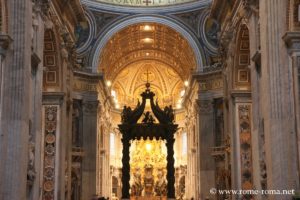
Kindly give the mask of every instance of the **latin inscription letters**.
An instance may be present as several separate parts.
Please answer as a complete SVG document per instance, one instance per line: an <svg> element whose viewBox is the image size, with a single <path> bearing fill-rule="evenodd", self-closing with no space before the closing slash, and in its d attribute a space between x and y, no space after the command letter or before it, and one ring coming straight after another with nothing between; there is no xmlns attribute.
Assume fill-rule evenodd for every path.
<svg viewBox="0 0 300 200"><path fill-rule="evenodd" d="M146 7L157 6L161 6L176 5L177 4L190 2L197 1L195 0L94 0L96 1L106 3L121 5L127 6Z"/></svg>

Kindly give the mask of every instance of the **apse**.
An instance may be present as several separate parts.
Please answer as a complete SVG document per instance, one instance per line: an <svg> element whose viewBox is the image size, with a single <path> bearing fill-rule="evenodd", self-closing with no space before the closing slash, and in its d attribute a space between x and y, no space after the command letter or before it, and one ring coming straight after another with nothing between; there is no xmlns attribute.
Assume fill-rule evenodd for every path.
<svg viewBox="0 0 300 200"><path fill-rule="evenodd" d="M131 176L130 185L130 196L157 196L166 197L166 188L167 160L167 152L166 141L159 139L155 139L151 140L148 138L140 140L132 140L130 150L130 178Z"/></svg>

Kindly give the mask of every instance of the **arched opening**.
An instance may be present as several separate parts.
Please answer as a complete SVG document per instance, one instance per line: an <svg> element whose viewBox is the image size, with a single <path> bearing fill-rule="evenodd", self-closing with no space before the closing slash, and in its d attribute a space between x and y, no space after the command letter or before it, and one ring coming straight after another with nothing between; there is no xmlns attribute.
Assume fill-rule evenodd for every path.
<svg viewBox="0 0 300 200"><path fill-rule="evenodd" d="M99 65L101 56L105 47L111 39L111 36L115 35L123 30L127 29L128 27L137 26L143 24L156 24L162 27L168 28L170 30L177 32L180 36L184 38L188 45L191 49L194 55L194 59L196 62L195 71L202 72L205 64L205 59L203 59L203 48L200 44L195 34L187 30L185 26L184 28L178 21L167 17L147 16L141 15L137 17L132 17L132 16L124 18L122 21L117 24L113 24L102 32L102 33L95 43L95 48L93 49L94 55L90 57L89 64L92 68L93 73L99 71Z"/></svg>
<svg viewBox="0 0 300 200"><path fill-rule="evenodd" d="M97 70L103 74L104 80L100 88L108 92L109 99L103 97L100 90L98 99L103 101L101 108L101 115L98 126L98 135L104 138L104 142L99 141L99 148L98 153L103 160L109 160L109 162L99 162L97 168L100 179L98 183L105 182L106 173L110 174L112 178L116 174L125 175L121 171L123 167L120 162L122 155L122 151L115 151L116 144L121 142L121 135L117 137L113 133L117 132L115 129L121 121L121 112L124 107L129 107L133 108L142 101L141 93L145 91L145 84L150 83L150 90L154 92L155 96L154 100L158 102L161 107L166 109L170 107L175 110L175 122L180 124L180 130L184 129L186 111L184 105L188 91L188 87L192 79L192 73L197 71L198 66L195 52L186 38L176 30L167 26L157 23L150 22L148 23L145 22L127 26L110 37L106 44L101 50ZM180 176L175 175L174 190L179 182L178 178L186 173L187 163L192 161L187 159L189 150L187 145L189 140L194 140L193 145L196 145L195 139L189 139L186 137L192 137L196 138L195 126L191 126L190 130L191 134L183 134L179 133L175 136L176 144L178 143L181 148L174 157L176 163L175 170L181 170L182 172ZM148 184L144 183L144 175L141 175L141 183L145 188L147 184L147 192L144 187L139 195L158 195L159 191L155 191L154 184L156 177L159 177L159 170L154 167L150 168L135 163L138 167L132 169L130 177L134 177L135 170L141 169L141 173L147 173L152 170L153 184ZM107 184L98 184L99 195L104 197L117 195L114 187L107 188ZM145 118L147 117L146 112L152 112L149 99L148 99L145 106ZM163 180L168 171L165 165L165 169L161 171L161 180ZM110 182L109 185L112 186L115 179L109 178ZM153 119L158 123L159 119ZM135 142L131 142L133 147ZM194 180L198 177L193 176Z"/></svg>
<svg viewBox="0 0 300 200"><path fill-rule="evenodd" d="M163 105L171 105L175 107L179 105L185 89L184 82L189 80L192 71L196 71L196 62L194 53L187 40L173 29L159 24L151 23L142 23L127 27L116 34L108 41L100 57L100 62L98 68L100 72L103 72L105 79L112 91L112 96L115 96L116 107L120 108L124 105L132 106L136 104L140 93L144 90L144 86L147 81L152 84L152 88L156 93L157 97Z"/></svg>

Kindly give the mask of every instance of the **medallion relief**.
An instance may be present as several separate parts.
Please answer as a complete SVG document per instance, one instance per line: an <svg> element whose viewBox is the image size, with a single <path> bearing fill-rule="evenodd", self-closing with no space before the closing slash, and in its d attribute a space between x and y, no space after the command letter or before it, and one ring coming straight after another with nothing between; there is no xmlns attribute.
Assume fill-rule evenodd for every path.
<svg viewBox="0 0 300 200"><path fill-rule="evenodd" d="M238 116L240 144L240 153L241 171L242 185L242 189L252 189L253 187L252 160L252 154L251 133L251 105L249 104L241 104L239 105L238 106Z"/></svg>
<svg viewBox="0 0 300 200"><path fill-rule="evenodd" d="M45 113L44 136L45 140L44 141L44 157L43 178L43 200L55 199L54 198L55 175L55 167L56 145L56 141L57 121L58 107L56 106L46 106L45 109Z"/></svg>

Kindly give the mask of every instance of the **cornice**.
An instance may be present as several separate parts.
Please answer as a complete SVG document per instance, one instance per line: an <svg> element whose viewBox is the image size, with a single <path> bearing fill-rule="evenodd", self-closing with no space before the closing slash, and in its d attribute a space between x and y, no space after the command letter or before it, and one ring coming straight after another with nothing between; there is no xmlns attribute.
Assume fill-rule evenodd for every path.
<svg viewBox="0 0 300 200"><path fill-rule="evenodd" d="M65 96L65 93L63 92L43 92L43 105L61 105Z"/></svg>
<svg viewBox="0 0 300 200"><path fill-rule="evenodd" d="M231 97L234 98L251 98L251 91L247 90L232 90L231 93Z"/></svg>
<svg viewBox="0 0 300 200"><path fill-rule="evenodd" d="M73 72L76 77L84 78L92 80L103 80L103 74L98 73L94 73L81 71L73 71Z"/></svg>
<svg viewBox="0 0 300 200"><path fill-rule="evenodd" d="M222 69L219 69L219 70L203 73L204 72L198 73L193 73L192 75L192 79L195 80L199 81L201 80L205 80L210 77L215 76L222 76Z"/></svg>

